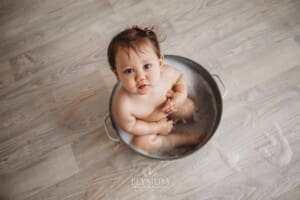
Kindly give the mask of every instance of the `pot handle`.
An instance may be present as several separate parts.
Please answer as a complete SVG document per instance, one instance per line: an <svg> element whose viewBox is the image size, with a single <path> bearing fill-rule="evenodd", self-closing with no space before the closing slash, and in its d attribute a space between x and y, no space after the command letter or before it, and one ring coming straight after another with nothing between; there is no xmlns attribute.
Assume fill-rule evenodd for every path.
<svg viewBox="0 0 300 200"><path fill-rule="evenodd" d="M110 131L111 129L108 125L108 121L110 121L110 116L108 113L104 118L104 126L106 134L110 140L111 140L115 142L120 142L120 139L113 137L112 137L110 133L111 133Z"/></svg>
<svg viewBox="0 0 300 200"><path fill-rule="evenodd" d="M223 100L226 96L227 94L227 89L223 81L218 74L211 73L213 74L211 74L215 79L216 80L217 79L221 84L224 90L223 94L222 95Z"/></svg>

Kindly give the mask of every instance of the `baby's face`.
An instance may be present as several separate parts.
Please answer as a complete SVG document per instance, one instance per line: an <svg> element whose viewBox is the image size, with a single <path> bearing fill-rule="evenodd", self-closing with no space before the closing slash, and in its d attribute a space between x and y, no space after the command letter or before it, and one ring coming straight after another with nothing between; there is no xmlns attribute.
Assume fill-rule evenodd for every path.
<svg viewBox="0 0 300 200"><path fill-rule="evenodd" d="M141 46L135 51L130 48L128 52L124 49L120 47L117 52L116 57L116 70L115 72L119 81L120 81L123 88L128 92L132 94L144 95L149 93L153 87L155 87L160 79L160 74L163 64L163 58L158 58L150 42L148 42Z"/></svg>

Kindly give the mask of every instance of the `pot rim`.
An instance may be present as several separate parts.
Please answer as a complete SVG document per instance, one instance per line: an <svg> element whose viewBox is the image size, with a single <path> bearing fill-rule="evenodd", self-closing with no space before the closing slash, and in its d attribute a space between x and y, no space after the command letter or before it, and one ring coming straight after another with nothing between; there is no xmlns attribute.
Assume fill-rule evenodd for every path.
<svg viewBox="0 0 300 200"><path fill-rule="evenodd" d="M158 160L174 160L186 157L198 151L205 146L215 133L216 132L219 125L222 117L223 107L222 98L220 90L216 82L211 74L203 66L196 62L188 58L176 55L164 55L164 58L176 60L177 61L191 63L188 66L199 72L201 69L201 76L203 76L207 82L213 92L214 97L216 101L216 109L217 111L215 123L212 126L210 133L206 135L205 139L198 144L196 148L195 147L192 151L188 151L183 153L178 156L173 156L167 157L157 156L150 154L146 154L129 144L123 139L118 130L118 128L112 114L112 100L115 92L118 87L119 87L120 83L118 82L115 84L112 90L109 101L109 115L111 123L118 136L122 142L123 143L133 151L138 154L145 157Z"/></svg>

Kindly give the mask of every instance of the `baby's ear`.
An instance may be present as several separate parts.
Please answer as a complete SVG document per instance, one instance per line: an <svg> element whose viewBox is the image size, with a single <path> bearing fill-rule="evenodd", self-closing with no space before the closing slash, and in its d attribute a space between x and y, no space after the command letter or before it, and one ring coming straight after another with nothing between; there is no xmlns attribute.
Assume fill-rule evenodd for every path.
<svg viewBox="0 0 300 200"><path fill-rule="evenodd" d="M116 69L113 69L112 71L115 75L118 81L119 81L119 77Z"/></svg>
<svg viewBox="0 0 300 200"><path fill-rule="evenodd" d="M164 65L164 56L162 55L159 59L159 63L161 70Z"/></svg>

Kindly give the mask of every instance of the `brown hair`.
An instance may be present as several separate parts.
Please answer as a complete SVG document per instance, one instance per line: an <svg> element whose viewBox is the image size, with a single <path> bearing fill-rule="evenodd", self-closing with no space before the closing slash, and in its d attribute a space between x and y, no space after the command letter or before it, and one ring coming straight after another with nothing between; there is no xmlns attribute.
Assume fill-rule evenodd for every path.
<svg viewBox="0 0 300 200"><path fill-rule="evenodd" d="M135 51L137 51L136 47L148 40L149 41L150 41L157 56L160 58L161 56L160 48L156 33L153 31L154 27L151 27L141 28L137 26L133 26L132 28L125 29L114 37L113 38L110 43L108 47L107 55L108 57L108 61L112 70L116 70L115 62L115 58L117 51L119 47L124 47L128 49L132 49Z"/></svg>

